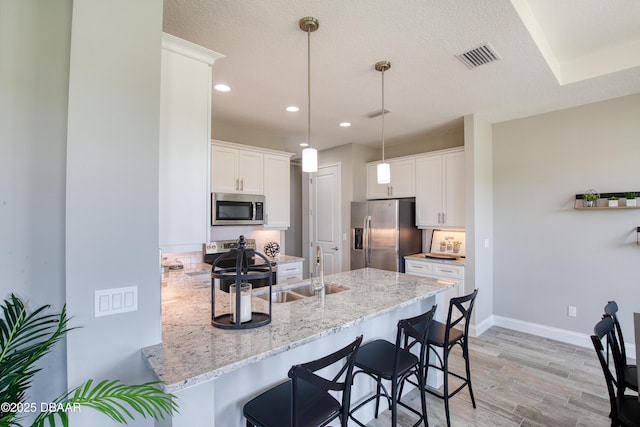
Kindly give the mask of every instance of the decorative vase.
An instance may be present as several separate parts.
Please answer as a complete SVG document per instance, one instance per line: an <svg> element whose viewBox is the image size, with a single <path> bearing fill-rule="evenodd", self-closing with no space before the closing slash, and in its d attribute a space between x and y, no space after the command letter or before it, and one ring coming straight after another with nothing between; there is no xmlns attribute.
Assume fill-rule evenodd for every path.
<svg viewBox="0 0 640 427"><path fill-rule="evenodd" d="M608 206L611 207L618 207L618 200L608 200Z"/></svg>
<svg viewBox="0 0 640 427"><path fill-rule="evenodd" d="M584 202L584 206L587 207L594 207L595 205L595 201L593 200L585 200Z"/></svg>
<svg viewBox="0 0 640 427"><path fill-rule="evenodd" d="M637 206L637 201L634 197L634 199L627 199L626 202L626 206Z"/></svg>
<svg viewBox="0 0 640 427"><path fill-rule="evenodd" d="M265 244L264 250L267 255L272 258L274 258L278 255L280 251L280 247L278 243L273 241Z"/></svg>

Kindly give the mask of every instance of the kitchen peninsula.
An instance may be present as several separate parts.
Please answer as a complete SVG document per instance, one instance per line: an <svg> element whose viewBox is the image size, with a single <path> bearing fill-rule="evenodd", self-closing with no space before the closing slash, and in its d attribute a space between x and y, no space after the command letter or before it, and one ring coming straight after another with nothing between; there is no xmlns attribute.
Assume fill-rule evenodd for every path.
<svg viewBox="0 0 640 427"><path fill-rule="evenodd" d="M159 379L165 383L165 390L177 395L181 413L174 417L172 427L192 426L243 426L242 407L246 401L267 388L284 380L291 365L308 361L329 353L353 340L358 335L363 334L365 342L377 338L394 339L397 321L428 310L434 303L438 303L441 317L443 293L455 283L380 270L367 268L325 276L325 284L346 288L343 292L327 295L323 303L316 295L288 303L273 303L272 323L255 329L225 330L211 327L211 291L210 282L199 281L185 274L175 275L162 289L162 344L143 348L143 355ZM356 381L352 394L352 402L360 399L372 390L372 385L363 379L362 383ZM216 289L216 313L228 311L228 295ZM253 311L268 310L264 300L253 297ZM434 385L438 384L438 378L432 377L428 380ZM276 289L286 289L295 286L287 284Z"/></svg>

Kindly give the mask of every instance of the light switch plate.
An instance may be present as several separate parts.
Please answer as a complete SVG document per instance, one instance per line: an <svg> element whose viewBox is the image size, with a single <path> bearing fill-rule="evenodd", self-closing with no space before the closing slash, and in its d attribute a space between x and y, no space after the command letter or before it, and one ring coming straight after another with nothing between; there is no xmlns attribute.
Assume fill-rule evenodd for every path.
<svg viewBox="0 0 640 427"><path fill-rule="evenodd" d="M94 291L94 316L99 317L123 313L137 310L137 286L133 286L129 287L115 288Z"/></svg>

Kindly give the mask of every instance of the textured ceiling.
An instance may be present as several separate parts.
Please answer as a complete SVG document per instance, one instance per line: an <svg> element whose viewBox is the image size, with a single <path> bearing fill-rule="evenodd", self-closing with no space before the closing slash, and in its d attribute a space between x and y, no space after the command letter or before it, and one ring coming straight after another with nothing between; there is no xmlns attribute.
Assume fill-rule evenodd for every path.
<svg viewBox="0 0 640 427"><path fill-rule="evenodd" d="M640 92L640 0L402 0L164 0L164 31L226 55L214 64L213 81L226 83L233 89L227 93L214 92L212 108L215 121L268 134L282 141L287 151L299 152L298 144L307 140L307 35L297 27L301 17L312 16L321 21L319 30L311 34L311 144L319 149L350 143L380 145L381 118L368 119L364 115L381 108L381 75L373 69L376 61L387 60L393 65L385 75L385 107L392 112L385 116L385 142L390 145L407 142L460 125L462 116L474 113L493 123ZM454 55L488 42L502 59L470 70ZM302 108L298 113L286 113L285 106L293 104ZM338 127L341 120L353 123L349 128Z"/></svg>

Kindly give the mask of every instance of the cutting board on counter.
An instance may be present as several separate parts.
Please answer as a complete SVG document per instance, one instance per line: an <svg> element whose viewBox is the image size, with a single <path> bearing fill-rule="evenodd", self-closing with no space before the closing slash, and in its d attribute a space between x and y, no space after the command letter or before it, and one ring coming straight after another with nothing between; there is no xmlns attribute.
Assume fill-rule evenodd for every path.
<svg viewBox="0 0 640 427"><path fill-rule="evenodd" d="M466 257L465 236L465 230L444 230L438 229L433 230L430 249L429 253L426 254L428 259L429 258L451 260Z"/></svg>

